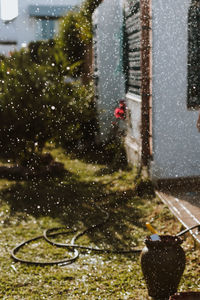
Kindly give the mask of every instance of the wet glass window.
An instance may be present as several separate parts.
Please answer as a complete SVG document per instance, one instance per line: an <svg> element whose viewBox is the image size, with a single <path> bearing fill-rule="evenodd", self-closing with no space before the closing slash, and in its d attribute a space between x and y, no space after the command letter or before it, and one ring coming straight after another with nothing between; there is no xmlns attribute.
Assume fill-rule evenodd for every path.
<svg viewBox="0 0 200 300"><path fill-rule="evenodd" d="M188 17L188 96L187 105L189 109L199 109L200 107L200 0L192 0L189 10Z"/></svg>
<svg viewBox="0 0 200 300"><path fill-rule="evenodd" d="M38 19L37 22L37 26L36 39L52 39L54 36L56 32L56 20L52 19L47 19L43 18L45 19Z"/></svg>

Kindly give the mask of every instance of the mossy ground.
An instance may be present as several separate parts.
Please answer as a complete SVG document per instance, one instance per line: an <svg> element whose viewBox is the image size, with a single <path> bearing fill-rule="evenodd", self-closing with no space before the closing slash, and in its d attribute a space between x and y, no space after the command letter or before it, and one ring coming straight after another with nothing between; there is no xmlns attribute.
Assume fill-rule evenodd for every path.
<svg viewBox="0 0 200 300"><path fill-rule="evenodd" d="M62 178L44 179L35 179L31 181L14 181L0 180L1 194L0 205L0 242L1 246L0 257L0 299L65 299L69 300L86 299L132 299L136 300L149 299L145 283L142 275L138 254L123 255L119 254L98 254L83 250L78 260L73 264L66 266L30 266L15 262L11 258L9 252L17 244L29 238L42 234L44 229L59 226L67 225L71 227L81 229L102 220L104 216L101 211L97 210L93 204L94 201L111 215L109 221L101 228L80 238L79 243L84 244L96 245L100 247L126 249L136 246L142 249L144 237L149 234L145 226L145 222L150 222L162 234L175 234L180 231L181 226L163 203L151 193L135 193L138 187L136 183L136 173L133 169L121 170L114 170L106 165L67 156L61 149L56 149L52 152L56 160L64 163L66 171ZM200 290L200 267L199 262L200 252L190 235L187 235L183 244L187 258L187 265L179 287L179 291L194 290ZM41 240L23 248L18 256L29 259L48 260L57 259L70 256L65 249L53 247ZM66 236L58 238L65 242Z"/></svg>

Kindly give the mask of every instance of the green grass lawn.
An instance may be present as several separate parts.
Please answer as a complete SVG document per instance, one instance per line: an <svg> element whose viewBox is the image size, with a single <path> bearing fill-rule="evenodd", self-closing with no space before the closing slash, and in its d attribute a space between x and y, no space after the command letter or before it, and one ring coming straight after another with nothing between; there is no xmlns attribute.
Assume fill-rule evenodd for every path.
<svg viewBox="0 0 200 300"><path fill-rule="evenodd" d="M114 170L106 165L71 157L65 154L61 149L53 150L54 157L65 165L65 173L62 178L46 179L37 179L30 181L16 181L0 180L1 195L0 202L0 243L1 247L0 256L0 299L93 299L132 299L136 300L149 299L141 271L139 258L139 254L99 254L88 251L82 251L78 260L73 264L66 266L32 266L14 262L10 256L10 250L17 244L42 233L44 229L53 227L66 225L71 228L82 229L104 219L104 214L93 205L94 202L110 213L109 221L101 228L87 234L79 239L78 243L113 249L129 249L135 246L140 248L144 246L143 240L149 233L145 227L145 222L150 222L162 234L175 234L180 231L181 226L162 202L150 193L140 193L140 197L136 192L136 172L132 170ZM195 248L195 243L188 234L183 243L187 258L187 265L179 287L179 291L194 290L200 290L200 266L199 262L200 252L199 248ZM42 240L39 240L19 250L19 257L32 260L53 260L71 256L65 249L53 247ZM68 237L60 235L59 240L65 243Z"/></svg>

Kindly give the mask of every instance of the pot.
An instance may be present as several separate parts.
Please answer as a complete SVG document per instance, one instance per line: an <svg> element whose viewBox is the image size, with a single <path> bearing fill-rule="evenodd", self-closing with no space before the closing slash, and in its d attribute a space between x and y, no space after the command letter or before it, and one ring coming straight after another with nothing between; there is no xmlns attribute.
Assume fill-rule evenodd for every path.
<svg viewBox="0 0 200 300"><path fill-rule="evenodd" d="M153 241L149 235L145 240L145 246L141 253L141 259L140 257L142 271L147 285L148 290L148 294L155 299L169 299L170 295L172 295L176 293L181 277L184 271L185 265L185 255L184 251L181 246L182 241L179 237L166 235L160 236L160 240Z"/></svg>

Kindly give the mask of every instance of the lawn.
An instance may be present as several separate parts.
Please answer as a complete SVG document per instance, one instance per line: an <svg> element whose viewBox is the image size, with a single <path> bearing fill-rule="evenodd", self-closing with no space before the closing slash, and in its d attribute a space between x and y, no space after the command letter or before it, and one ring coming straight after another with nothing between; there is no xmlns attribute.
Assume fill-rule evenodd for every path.
<svg viewBox="0 0 200 300"><path fill-rule="evenodd" d="M0 202L0 242L1 246L0 259L1 270L0 275L0 299L75 299L132 299L136 300L149 299L145 283L141 272L139 254L115 254L95 253L87 250L81 251L80 257L72 264L65 266L38 266L22 264L14 261L10 256L10 250L19 243L25 240L42 234L43 230L56 226L68 226L73 229L81 230L104 219L105 214L94 205L94 202L111 214L108 222L93 232L89 232L77 241L81 244L116 249L129 249L135 247L143 248L144 244L144 239L149 233L145 226L145 222L150 222L162 234L175 234L180 231L181 225L173 216L165 205L146 188L139 192L136 173L135 169L117 170L95 160L83 159L68 155L61 149L51 149L56 160L64 163L65 172L61 178L39 178L29 181L9 181L4 179L0 180L1 195ZM186 252L187 261L186 268L179 287L179 291L194 290L200 290L200 267L199 263L200 251L188 233L183 243L183 247ZM41 240L37 240L19 251L18 255L22 258L32 260L36 259L42 261L70 257L70 253L63 248L56 248ZM57 240L65 242L71 238L61 235Z"/></svg>

